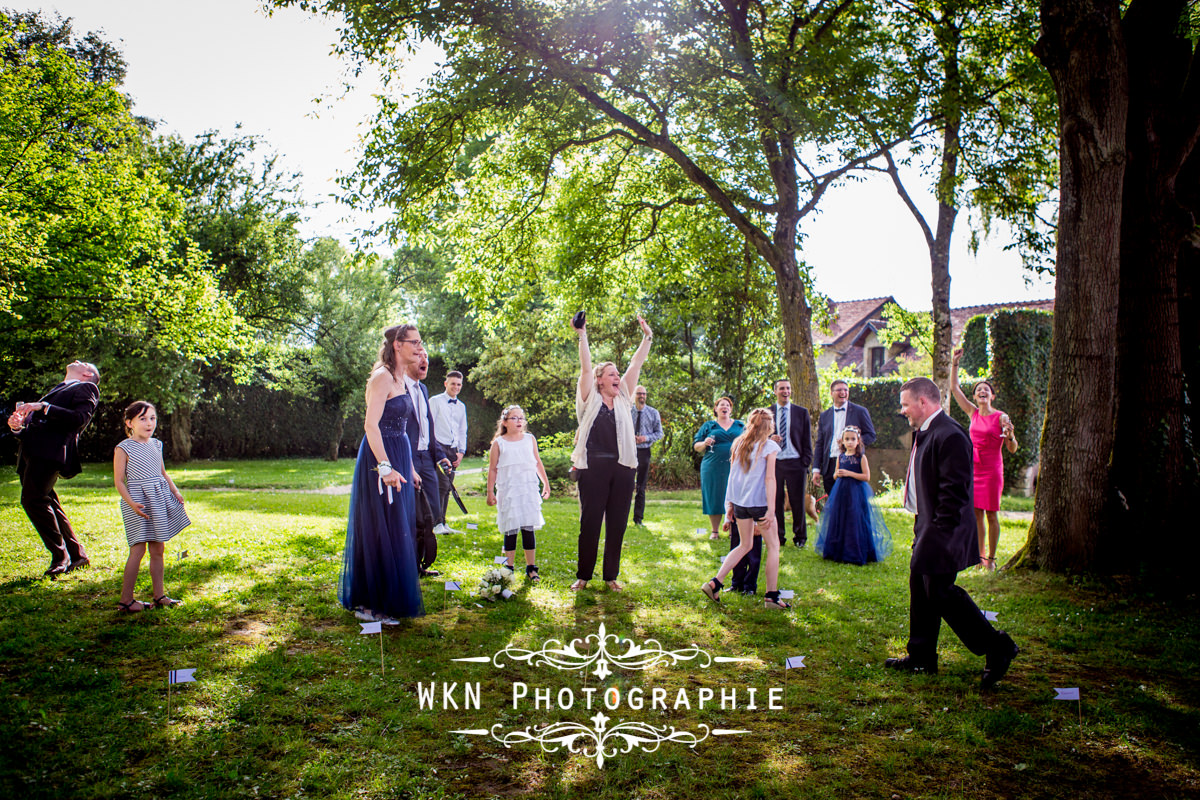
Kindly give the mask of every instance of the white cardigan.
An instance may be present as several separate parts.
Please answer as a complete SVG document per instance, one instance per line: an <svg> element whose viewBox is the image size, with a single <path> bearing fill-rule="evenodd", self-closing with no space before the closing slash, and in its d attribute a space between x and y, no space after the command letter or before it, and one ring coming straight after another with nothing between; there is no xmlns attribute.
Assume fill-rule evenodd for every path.
<svg viewBox="0 0 1200 800"><path fill-rule="evenodd" d="M614 399L614 408L618 449L618 463L633 469L637 468L636 442L633 430L632 413L633 400L622 379L617 394ZM576 394L576 413L579 426L576 433L575 446L572 455L572 464L576 470L587 469L587 442L594 422L598 414L602 399L594 383L588 399L585 404L578 388Z"/></svg>

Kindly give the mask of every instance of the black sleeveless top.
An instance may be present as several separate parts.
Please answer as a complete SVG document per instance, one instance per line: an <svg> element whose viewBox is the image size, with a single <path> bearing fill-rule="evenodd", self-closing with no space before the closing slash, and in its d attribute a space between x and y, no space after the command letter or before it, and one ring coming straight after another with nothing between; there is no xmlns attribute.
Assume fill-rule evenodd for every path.
<svg viewBox="0 0 1200 800"><path fill-rule="evenodd" d="M587 442L586 448L589 461L594 458L610 458L615 459L619 457L616 427L615 408L610 408L601 401L599 411L593 423Z"/></svg>

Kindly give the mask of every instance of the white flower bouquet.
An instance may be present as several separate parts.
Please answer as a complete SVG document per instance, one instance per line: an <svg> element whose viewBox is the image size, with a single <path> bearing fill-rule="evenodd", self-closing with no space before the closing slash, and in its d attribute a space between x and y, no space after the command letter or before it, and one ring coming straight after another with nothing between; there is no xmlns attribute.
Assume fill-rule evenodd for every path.
<svg viewBox="0 0 1200 800"><path fill-rule="evenodd" d="M494 602L498 596L504 598L504 592L513 580L514 571L506 566L489 569L482 577L477 592L479 596L486 600Z"/></svg>

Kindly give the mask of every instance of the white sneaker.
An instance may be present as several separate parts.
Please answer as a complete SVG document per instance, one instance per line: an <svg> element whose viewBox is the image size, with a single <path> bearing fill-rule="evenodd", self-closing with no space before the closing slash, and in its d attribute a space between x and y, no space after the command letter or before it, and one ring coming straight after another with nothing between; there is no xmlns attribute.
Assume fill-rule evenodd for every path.
<svg viewBox="0 0 1200 800"><path fill-rule="evenodd" d="M354 612L354 616L359 620L369 622L379 621L379 618L371 611L363 609L356 609Z"/></svg>
<svg viewBox="0 0 1200 800"><path fill-rule="evenodd" d="M400 625L400 622L396 619L386 616L380 616L375 619L384 625L391 626L395 626Z"/></svg>
<svg viewBox="0 0 1200 800"><path fill-rule="evenodd" d="M440 523L434 526L433 532L439 535L443 535L451 533L451 531L445 523Z"/></svg>
<svg viewBox="0 0 1200 800"><path fill-rule="evenodd" d="M449 534L460 534L463 532L456 529L452 528L443 523L444 533Z"/></svg>

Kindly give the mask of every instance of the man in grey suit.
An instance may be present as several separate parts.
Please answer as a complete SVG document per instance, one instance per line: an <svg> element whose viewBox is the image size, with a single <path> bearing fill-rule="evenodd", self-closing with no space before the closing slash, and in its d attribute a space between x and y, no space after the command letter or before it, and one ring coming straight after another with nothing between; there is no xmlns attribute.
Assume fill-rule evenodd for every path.
<svg viewBox="0 0 1200 800"><path fill-rule="evenodd" d="M979 562L973 495L973 453L971 440L961 426L942 411L938 386L923 376L905 382L900 391L901 410L915 431L905 482L905 508L914 513L914 542L910 565L910 633L905 657L885 659L886 668L909 672L937 672L937 643L942 619L974 654L987 656L980 687L988 690L1003 677L1019 650L1008 634L994 629L964 589L955 583L958 572Z"/></svg>

